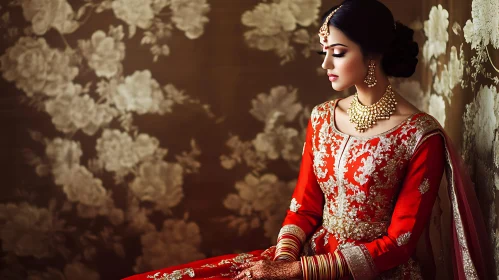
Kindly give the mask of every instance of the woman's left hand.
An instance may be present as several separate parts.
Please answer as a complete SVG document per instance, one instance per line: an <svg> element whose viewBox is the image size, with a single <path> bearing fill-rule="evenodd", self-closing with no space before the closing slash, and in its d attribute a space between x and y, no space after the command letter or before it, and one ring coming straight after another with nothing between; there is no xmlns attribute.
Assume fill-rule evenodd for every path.
<svg viewBox="0 0 499 280"><path fill-rule="evenodd" d="M257 280L264 279L273 280L296 279L300 279L302 275L301 266L299 261L290 262L282 261L276 261L260 260L262 261L252 262L246 263L239 266L239 270L243 270L233 279L236 280Z"/></svg>

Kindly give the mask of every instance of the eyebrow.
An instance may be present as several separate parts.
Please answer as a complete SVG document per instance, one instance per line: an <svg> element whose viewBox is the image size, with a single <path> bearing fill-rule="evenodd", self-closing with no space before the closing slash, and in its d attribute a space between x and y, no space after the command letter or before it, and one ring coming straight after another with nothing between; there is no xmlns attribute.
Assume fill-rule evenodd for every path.
<svg viewBox="0 0 499 280"><path fill-rule="evenodd" d="M333 44L326 47L327 48L331 48L337 46L341 46L346 47L348 46L338 43L334 44ZM320 43L321 46L324 46L322 45L324 44Z"/></svg>

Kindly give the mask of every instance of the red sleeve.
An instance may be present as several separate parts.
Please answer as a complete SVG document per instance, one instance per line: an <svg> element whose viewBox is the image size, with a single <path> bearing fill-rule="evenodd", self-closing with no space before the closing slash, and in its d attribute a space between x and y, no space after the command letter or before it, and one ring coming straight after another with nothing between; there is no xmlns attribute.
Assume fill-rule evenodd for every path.
<svg viewBox="0 0 499 280"><path fill-rule="evenodd" d="M407 262L414 252L418 241L429 220L438 192L445 165L445 153L444 140L439 133L434 133L423 138L409 162L408 169L395 205L390 224L386 235L371 242L347 248L341 251L347 262L354 279L372 279L382 272Z"/></svg>
<svg viewBox="0 0 499 280"><path fill-rule="evenodd" d="M294 191L289 208L279 235L275 260L278 259L285 242L289 243L291 238L295 239L290 246L298 248L292 252L290 258L284 258L290 260L298 260L299 254L303 244L308 236L317 228L322 220L324 201L324 195L318 184L313 167L313 141L314 129L310 120L307 129L302 158L297 184Z"/></svg>

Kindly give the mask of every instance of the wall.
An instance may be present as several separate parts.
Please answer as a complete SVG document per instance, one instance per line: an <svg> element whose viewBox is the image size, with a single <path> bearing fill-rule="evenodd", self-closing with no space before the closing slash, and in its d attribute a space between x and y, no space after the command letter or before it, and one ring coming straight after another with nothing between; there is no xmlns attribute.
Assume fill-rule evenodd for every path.
<svg viewBox="0 0 499 280"><path fill-rule="evenodd" d="M274 243L296 180L306 123L313 105L354 92L333 92L315 52L319 46L316 37L319 16L333 3L317 0L237 0L45 0L39 1L15 0L0 4L2 94L0 104L2 187L0 191L0 237L3 268L0 272L1 279L115 279L136 273L226 253L240 252L267 247ZM422 109L436 116L462 150L472 172L495 247L496 217L495 192L499 185L499 144L499 107L498 86L499 10L494 0L459 1L393 1L383 1L399 20L415 29L422 50L417 73L410 79L392 80L396 89ZM433 219L432 228L442 227L443 219ZM435 248L445 248L445 241L437 240ZM436 208L446 202L444 193Z"/></svg>

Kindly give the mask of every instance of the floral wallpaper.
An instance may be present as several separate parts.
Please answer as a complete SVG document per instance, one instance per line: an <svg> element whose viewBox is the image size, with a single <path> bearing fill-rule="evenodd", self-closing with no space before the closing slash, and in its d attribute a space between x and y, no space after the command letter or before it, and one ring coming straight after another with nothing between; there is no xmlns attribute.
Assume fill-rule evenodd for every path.
<svg viewBox="0 0 499 280"><path fill-rule="evenodd" d="M0 199L0 279L64 280L118 279L129 275L217 255L264 248L274 244L296 183L306 125L313 105L354 92L333 92L320 65L320 58L312 55L318 47L317 36L320 15L334 2L314 0L242 0L238 2L219 0L10 0L0 3L0 66L2 93L0 100L2 184ZM410 79L392 79L394 87L419 108L435 116L454 138L471 170L487 221L497 262L499 258L499 240L495 194L499 187L499 57L499 8L496 0L454 1L447 4L420 5L383 0L398 19L414 28L421 48L418 72ZM432 226L437 233L444 224L444 190L434 211ZM436 234L434 249L440 261L445 262L446 237ZM440 271L442 277L450 277L446 271Z"/></svg>

